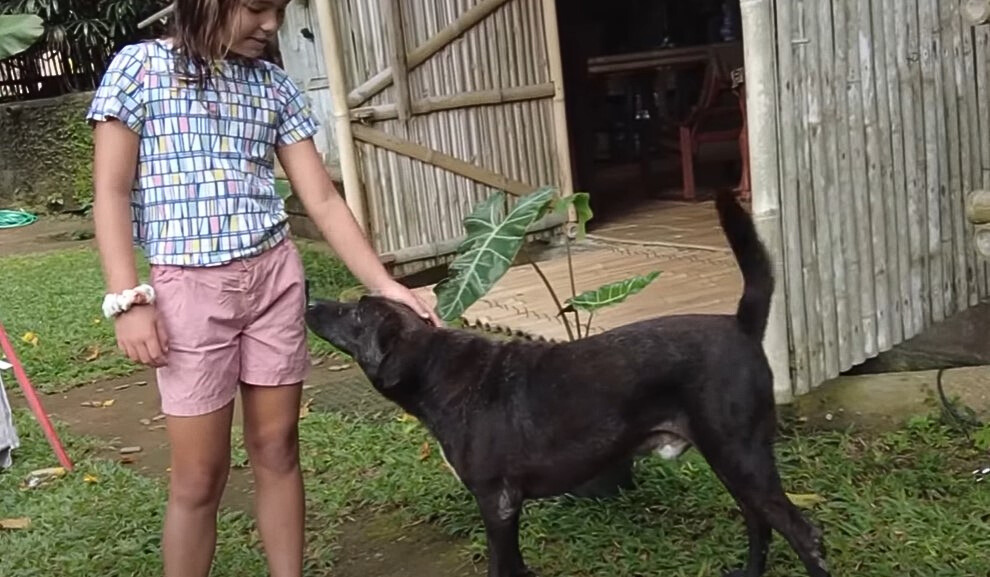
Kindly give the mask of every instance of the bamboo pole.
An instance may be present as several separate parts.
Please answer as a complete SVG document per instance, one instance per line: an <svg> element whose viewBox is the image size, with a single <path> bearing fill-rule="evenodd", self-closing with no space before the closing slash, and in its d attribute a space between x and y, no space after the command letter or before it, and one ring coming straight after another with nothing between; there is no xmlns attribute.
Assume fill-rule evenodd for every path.
<svg viewBox="0 0 990 577"><path fill-rule="evenodd" d="M787 292L789 305L788 318L790 328L791 352L793 369L793 388L796 395L807 392L811 387L808 340L808 327L813 324L806 318L805 289L803 271L800 211L800 200L797 132L798 114L792 113L780 114L780 149L781 199L780 203L785 259L784 269L786 273L778 286ZM780 111L796 111L798 87L797 77L799 72L795 66L792 27L793 2L784 2L777 5L777 41Z"/></svg>
<svg viewBox="0 0 990 577"><path fill-rule="evenodd" d="M880 225L874 233L879 236L881 242L875 249L875 259L884 266L887 295L887 319L886 326L889 332L888 348L902 342L904 331L901 312L902 308L897 242L894 172L897 168L894 149L891 116L892 112L886 70L887 43L884 19L893 13L884 9L883 0L876 0L870 3L870 19L872 34L872 72L876 103L876 124L875 135L879 154L878 175L879 188L872 193L878 197L880 219L875 219L874 226ZM898 173L903 175L903 166Z"/></svg>
<svg viewBox="0 0 990 577"><path fill-rule="evenodd" d="M549 182L554 171L552 159L548 159L548 154L553 154L553 146L549 139L550 132L547 128L548 109L552 111L552 102L530 101L529 106L535 122L537 134L536 145L537 169L540 181ZM528 9L527 13L530 29L527 36L529 43L527 49L534 59L532 73L532 77L529 81L535 85L539 85L549 78L549 72L538 63L545 62L546 47L543 41L541 6L535 2L530 1L525 3ZM552 96L554 88L552 83L548 83Z"/></svg>
<svg viewBox="0 0 990 577"><path fill-rule="evenodd" d="M560 38L556 5L556 0L542 0L545 40L551 81L555 87L555 93L553 97L553 113L556 154L558 162L559 182L559 192L561 196L568 196L573 194L573 182L564 88L562 60L560 50ZM572 223L577 218L571 206L569 218Z"/></svg>
<svg viewBox="0 0 990 577"><path fill-rule="evenodd" d="M975 228L974 239L976 248L980 255L987 258L990 258L990 225L977 225Z"/></svg>
<svg viewBox="0 0 990 577"><path fill-rule="evenodd" d="M837 310L837 297L839 290L835 281L834 260L836 253L831 234L831 215L827 207L830 199L834 197L834 189L828 172L829 167L827 135L830 128L826 119L826 95L825 74L823 69L832 65L834 59L821 45L832 41L823 37L820 31L821 17L818 11L824 9L828 5L818 2L816 10L805 3L804 24L806 44L806 98L807 108L806 125L810 147L810 167L811 187L804 194L811 197L814 214L813 230L820 287L820 310L823 338L823 373L819 378L826 379L838 375L840 362L839 347L840 332L842 328Z"/></svg>
<svg viewBox="0 0 990 577"><path fill-rule="evenodd" d="M392 78L392 82L395 86L397 95L396 106L398 119L404 124L409 121L411 110L411 102L406 55L406 44L402 18L400 0L381 0L381 11L384 17L391 48L389 59Z"/></svg>
<svg viewBox="0 0 990 577"><path fill-rule="evenodd" d="M885 74L878 76L885 81L887 100L887 119L889 130L889 148L892 163L887 166L890 190L887 204L888 242L887 249L888 267L892 273L891 299L895 304L893 309L898 318L893 318L894 337L898 343L911 337L914 324L910 278L909 238L907 224L908 215L906 205L907 173L905 161L904 123L902 113L902 95L897 62L898 36L895 26L897 0L881 0L880 4L874 6L875 24L882 28L884 51L879 55Z"/></svg>
<svg viewBox="0 0 990 577"><path fill-rule="evenodd" d="M965 87L965 95L960 100L965 103L966 117L961 121L969 137L964 143L964 183L963 196L981 185L981 147L979 126L981 121L980 117L977 91L979 84L977 68L977 56L975 52L975 35L962 14L959 13L957 34L962 38L962 56L957 64L957 74L962 76ZM982 265L976 251L972 249L971 241L974 230L972 224L967 219L964 223L966 232L965 249L967 260L967 269L969 300L969 306L975 306L979 304L985 285L985 278L982 273Z"/></svg>
<svg viewBox="0 0 990 577"><path fill-rule="evenodd" d="M403 155L463 177L509 193L516 196L522 196L533 192L536 187L507 177L477 165L472 164L452 156L367 126L353 125L353 137L369 144Z"/></svg>
<svg viewBox="0 0 990 577"><path fill-rule="evenodd" d="M848 22L844 2L834 2L831 7L830 29L834 32L835 52L834 90L836 95L836 140L837 154L835 160L836 181L839 209L832 221L840 221L840 234L842 241L842 258L845 270L845 288L847 301L849 360L851 365L858 365L866 359L865 346L862 328L862 308L860 284L860 257L856 235L856 222L857 214L854 206L852 149L849 80Z"/></svg>
<svg viewBox="0 0 990 577"><path fill-rule="evenodd" d="M555 86L551 83L464 92L457 94L432 96L410 102L411 115L415 116L463 108L471 108L551 98L555 93ZM351 109L351 120L369 121L376 122L400 118L397 104L383 104Z"/></svg>
<svg viewBox="0 0 990 577"><path fill-rule="evenodd" d="M368 216L366 212L366 200L359 174L355 146L349 114L343 68L342 47L336 20L331 12L329 0L315 0L317 18L321 34L321 44L332 100L333 114L346 203L363 231L368 234Z"/></svg>
<svg viewBox="0 0 990 577"><path fill-rule="evenodd" d="M399 249L385 254L382 258L388 258L390 263L403 264L410 262L442 257L456 251L458 246L465 240L465 236L461 235L452 239L428 243L423 245ZM527 234L534 234L553 229L566 223L566 217L559 214L550 214L534 223L527 230Z"/></svg>
<svg viewBox="0 0 990 577"><path fill-rule="evenodd" d="M778 178L780 163L777 134L778 114L776 95L772 5L769 0L740 0L743 34L748 39L744 44L744 56L746 64L747 108L749 141L757 145L750 147L751 159L750 163L753 194L753 211L757 227L773 258L775 279L784 277L784 251L780 218L780 184ZM774 293L764 346L774 377L774 391L777 402L789 402L793 397L790 369L790 354L787 330L788 309L785 291L778 288Z"/></svg>
<svg viewBox="0 0 990 577"><path fill-rule="evenodd" d="M987 86L990 86L990 67L987 62L990 51L990 31L985 25L974 30L975 36L975 45L977 84L979 88L978 109L979 119L979 141L980 145L976 186L983 188L990 188L990 171L985 167L990 167L990 103L988 99ZM977 272L979 278L981 300L987 298L990 294L990 264L985 259L981 259Z"/></svg>
<svg viewBox="0 0 990 577"><path fill-rule="evenodd" d="M835 87L846 78L838 74L836 57L833 46L835 30L831 2L823 2L818 5L818 49L822 96L822 122L824 149L826 188L826 201L842 197L839 185L839 161L841 136L840 131L844 128L843 124L848 118L839 118L840 91ZM853 327L856 317L851 315L850 295L845 252L846 239L843 234L843 225L839 211L828 211L828 234L830 239L832 275L834 284L834 297L837 334L835 376L851 367L853 363Z"/></svg>
<svg viewBox="0 0 990 577"><path fill-rule="evenodd" d="M138 23L137 27L139 30L147 27L154 23L154 22L169 16L175 11L175 4L174 2L159 10Z"/></svg>
<svg viewBox="0 0 990 577"><path fill-rule="evenodd" d="M510 50L510 86L519 86L529 84L526 74L528 63L527 53L523 46L524 30L520 14L522 1L517 0L508 4L503 12L506 18L507 30L512 30ZM518 103L508 105L513 112L514 118L514 130L518 132L520 145L516 152L520 160L520 171L518 176L521 180L529 182L538 182L532 168L534 159L532 148L533 133L532 129L533 125L526 117L522 105Z"/></svg>
<svg viewBox="0 0 990 577"><path fill-rule="evenodd" d="M916 335L924 329L924 266L920 193L923 189L924 174L919 153L920 113L920 91L915 83L917 64L909 56L916 52L917 34L916 25L908 15L909 8L916 14L916 8L907 6L904 2L895 2L893 7L894 13L893 29L899 90L901 98L902 133L905 176L900 210L904 212L903 221L907 258L902 264L903 281L910 296L908 301L910 312L904 312L910 322L905 324L908 335Z"/></svg>
<svg viewBox="0 0 990 577"><path fill-rule="evenodd" d="M937 15L940 38L939 48L941 81L939 85L943 96L944 113L942 119L945 139L938 140L944 151L944 160L948 176L947 182L943 179L944 194L943 203L947 236L943 236L943 247L947 262L952 262L951 273L946 280L949 288L950 296L947 301L947 316L964 310L968 304L968 297L966 293L966 259L964 248L966 242L964 226L964 200L962 195L960 114L958 96L960 79L956 75L956 65L963 57L956 51L957 35L953 27L956 11L955 2L940 1Z"/></svg>
<svg viewBox="0 0 990 577"><path fill-rule="evenodd" d="M990 22L990 0L963 0L961 8L961 13L970 25L976 26L985 24Z"/></svg>
<svg viewBox="0 0 990 577"><path fill-rule="evenodd" d="M811 43L808 34L809 20L807 3L793 3L794 13L790 34L794 45L795 57L794 75L792 80L797 88L797 96L794 105L798 179L797 213L800 236L801 262L800 270L802 274L805 293L805 308L808 327L807 338L810 385L814 387L826 380L825 345L825 327L822 303L822 286L817 245L817 232L814 183L812 176L812 139L810 135L810 97L811 89L809 80ZM796 390L795 394L801 394L805 391Z"/></svg>
<svg viewBox="0 0 990 577"><path fill-rule="evenodd" d="M607 74L621 72L631 72L670 67L685 67L695 64L703 64L714 60L710 52L706 51L678 56L665 56L632 61L601 64L588 64L588 75L594 75Z"/></svg>
<svg viewBox="0 0 990 577"><path fill-rule="evenodd" d="M928 236L928 248L930 267L932 322L940 322L946 318L946 300L949 292L945 290L945 279L951 272L951 265L945 262L942 244L944 217L942 213L940 190L947 178L939 144L941 134L945 133L942 125L943 105L941 98L939 52L938 48L939 38L937 18L937 0L919 0L919 30L921 34L921 57L924 91L925 135L927 172Z"/></svg>
<svg viewBox="0 0 990 577"><path fill-rule="evenodd" d="M884 208L884 157L882 147L874 53L878 50L873 36L871 4L867 2L858 2L858 12L860 73L863 103L863 119L865 128L868 184L867 212L863 212L869 223L869 250L872 256L873 267L870 282L874 285L876 302L877 353L884 352L892 346L889 298L889 282L886 262L886 234Z"/></svg>
<svg viewBox="0 0 990 577"><path fill-rule="evenodd" d="M966 214L967 218L971 223L979 225L986 224L990 224L990 191L986 190L977 190L970 193L967 198L966 207Z"/></svg>
<svg viewBox="0 0 990 577"><path fill-rule="evenodd" d="M483 0L463 14L456 20L407 55L407 68L411 71L420 65L508 1L509 0ZM360 106L386 88L392 83L393 75L390 68L386 68L369 79L364 83L351 91L347 98L348 105L354 107Z"/></svg>
<svg viewBox="0 0 990 577"><path fill-rule="evenodd" d="M873 275L874 264L870 231L869 204L870 189L867 163L864 100L864 82L861 68L860 39L858 25L860 16L855 2L846 0L842 2L847 35L846 51L850 75L847 82L847 100L849 107L850 162L852 175L852 189L850 196L853 202L851 217L855 224L855 249L859 257L859 283L860 315L859 326L863 336L863 351L865 358L877 355L876 285Z"/></svg>
<svg viewBox="0 0 990 577"><path fill-rule="evenodd" d="M928 105L925 98L927 88L925 77L926 71L922 56L927 40L923 30L919 12L919 6L902 6L906 13L908 36L908 57L911 61L910 70L911 93L914 97L915 111L915 141L918 175L918 184L912 195L915 208L912 226L917 228L918 260L917 264L922 288L920 293L922 320L924 326L930 325L933 319L933 307L932 258L929 252L929 212L928 193L929 179L927 117Z"/></svg>

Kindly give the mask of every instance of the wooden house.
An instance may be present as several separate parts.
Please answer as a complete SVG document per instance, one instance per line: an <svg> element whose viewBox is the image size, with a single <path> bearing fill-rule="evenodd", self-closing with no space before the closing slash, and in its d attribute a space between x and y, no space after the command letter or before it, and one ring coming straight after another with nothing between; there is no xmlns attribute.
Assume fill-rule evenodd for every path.
<svg viewBox="0 0 990 577"><path fill-rule="evenodd" d="M787 401L988 297L988 268L974 247L973 224L966 216L965 197L972 190L990 186L990 27L979 23L982 0L706 0L691 3L656 0L292 0L278 41L285 68L307 93L324 123L319 146L340 176L346 198L381 253L398 270L413 271L442 262L457 247L463 217L494 188L521 195L543 185L590 191L597 213L606 215L624 185L609 185L609 170L648 188L675 188L681 200L703 207L702 180L720 171L694 157L700 146L720 145L741 160L728 180L750 198L759 228L775 259L778 285L766 346L774 368L778 400ZM648 84L643 92L629 91L635 113L604 127L615 85ZM609 169L599 160L627 149L653 152ZM664 219L664 210L648 211L633 198L625 217ZM638 122L652 115L676 116L672 130ZM687 251L693 243L662 238L653 244ZM704 129L702 120L725 113L728 123ZM734 284L722 304L731 311L739 294ZM538 228L566 230L566 221L550 219ZM698 32L694 42L677 41L689 31ZM608 35L614 50L598 52ZM726 257L727 274L737 274Z"/></svg>

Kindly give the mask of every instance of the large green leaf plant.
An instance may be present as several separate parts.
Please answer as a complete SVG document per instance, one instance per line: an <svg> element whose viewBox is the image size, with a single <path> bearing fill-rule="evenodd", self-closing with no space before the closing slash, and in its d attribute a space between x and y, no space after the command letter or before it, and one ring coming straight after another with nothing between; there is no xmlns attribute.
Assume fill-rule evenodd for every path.
<svg viewBox="0 0 990 577"><path fill-rule="evenodd" d="M507 208L507 195L500 191L478 204L464 222L466 238L459 246L446 278L434 287L437 300L437 313L446 322L459 319L467 309L490 291L514 263L521 252L547 289L557 308L570 340L589 335L592 317L600 309L623 302L630 296L643 290L660 275L658 271L607 284L593 290L577 294L569 237L565 237L569 271L571 296L562 302L553 286L537 263L526 254L524 248L527 232L532 225L550 213L567 212L573 207L576 219L578 241L585 237L587 222L593 217L587 192L561 196L553 188L545 187L519 199L511 208ZM582 323L581 312L586 315Z"/></svg>
<svg viewBox="0 0 990 577"><path fill-rule="evenodd" d="M44 33L44 24L41 18L33 14L12 14L6 15L0 14L0 60L14 56L23 52L32 46Z"/></svg>

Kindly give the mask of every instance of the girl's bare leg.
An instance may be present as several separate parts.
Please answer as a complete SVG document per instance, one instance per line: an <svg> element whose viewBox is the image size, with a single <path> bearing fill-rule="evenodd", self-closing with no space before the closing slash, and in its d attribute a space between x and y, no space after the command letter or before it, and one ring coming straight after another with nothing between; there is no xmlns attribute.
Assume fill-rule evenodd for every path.
<svg viewBox="0 0 990 577"><path fill-rule="evenodd" d="M303 561L305 506L303 483L299 460L298 418L302 388L301 384L285 386L242 386L245 443L255 480L257 523L266 553L271 577L301 577Z"/></svg>
<svg viewBox="0 0 990 577"><path fill-rule="evenodd" d="M230 463L230 434L234 402L226 406L206 415L191 417L167 417L167 424L171 454L171 471L168 504L166 511L163 538L164 577L208 577L215 551L218 507L227 481Z"/></svg>

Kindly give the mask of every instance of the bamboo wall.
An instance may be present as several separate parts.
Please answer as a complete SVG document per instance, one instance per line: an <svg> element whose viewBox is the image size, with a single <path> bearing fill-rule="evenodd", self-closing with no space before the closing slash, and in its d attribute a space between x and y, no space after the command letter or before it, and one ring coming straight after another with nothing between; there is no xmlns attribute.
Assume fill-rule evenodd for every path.
<svg viewBox="0 0 990 577"><path fill-rule="evenodd" d="M988 295L988 270L974 249L971 223L964 216L964 197L969 191L990 184L990 76L987 65L990 31L987 26L972 28L958 13L962 0L775 0L779 120L781 213L786 277L779 285L786 292L794 392L800 394L860 362L920 333L923 329L973 305Z"/></svg>
<svg viewBox="0 0 990 577"><path fill-rule="evenodd" d="M551 100L548 93L541 99L437 111L412 116L408 121L376 119L372 127L534 186L559 183ZM476 203L490 194L492 188L436 167L360 141L356 144L367 201L371 233L379 252L386 253L436 245L463 235L462 221ZM510 0L419 66L408 72L410 100L439 99L467 92L550 85L541 0ZM380 1L334 0L331 5L343 39L348 92L388 67L392 43ZM280 42L287 70L296 80L303 79L321 118L327 119L326 150L331 163L336 156L323 60L318 43L320 38L315 10L296 1L289 6ZM481 0L404 0L400 3L406 53L418 48ZM361 106L378 107L397 103L397 89L393 84ZM303 27L313 32L316 42L307 41L299 34Z"/></svg>

